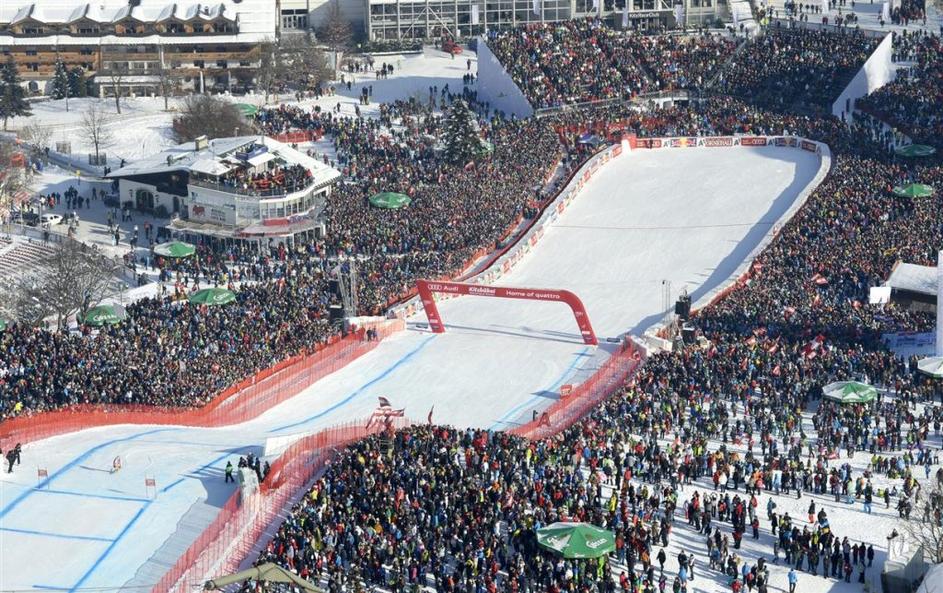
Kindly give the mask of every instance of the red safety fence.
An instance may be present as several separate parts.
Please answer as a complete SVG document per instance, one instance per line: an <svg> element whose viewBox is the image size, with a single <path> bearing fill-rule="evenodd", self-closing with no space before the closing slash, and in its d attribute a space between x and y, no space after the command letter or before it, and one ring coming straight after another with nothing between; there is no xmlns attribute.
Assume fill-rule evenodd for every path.
<svg viewBox="0 0 943 593"><path fill-rule="evenodd" d="M390 320L377 325L377 341L366 341L364 329L360 329L343 338L335 337L314 352L295 356L259 373L223 391L205 406L188 408L167 408L149 405L114 404L110 405L89 404L72 406L59 410L12 418L0 424L0 448L6 450L18 442L25 443L88 428L122 424L147 424L216 427L245 422L296 395L313 383L345 366L375 348L381 339L405 327L403 320Z"/></svg>
<svg viewBox="0 0 943 593"><path fill-rule="evenodd" d="M562 396L534 420L508 431L512 434L535 440L551 437L570 427L617 390L622 388L643 362L642 355L631 340L626 340L619 352L615 353L588 379L573 389L567 397Z"/></svg>
<svg viewBox="0 0 943 593"><path fill-rule="evenodd" d="M312 479L325 469L339 449L355 441L380 431L384 426L362 420L327 429L302 438L291 445L272 465L268 476L258 492L243 498L238 491L230 498L214 521L204 530L159 582L151 589L151 593L188 593L213 576L236 572L242 563L258 552L263 539L271 536L271 530L281 522L290 505L301 496ZM621 388L642 363L641 355L632 341L627 341L591 377L545 411L538 419L509 432L532 440L554 436L583 417L610 395ZM409 420L397 418L394 427L402 428L412 424Z"/></svg>
<svg viewBox="0 0 943 593"><path fill-rule="evenodd" d="M323 134L317 130L309 130L307 131L300 131L271 135L268 136L275 140L283 143L290 144L319 141Z"/></svg>
<svg viewBox="0 0 943 593"><path fill-rule="evenodd" d="M244 559L248 558L257 542L264 536L267 529L282 519L284 513L312 479L325 468L338 450L353 442L383 430L383 424L375 422L370 428L365 420L345 423L302 438L290 446L272 466L270 472L257 492L243 496L240 489L234 493L211 524L196 538L186 551L151 590L151 593L190 593L210 577L235 572ZM407 419L397 418L393 428L401 428L411 424Z"/></svg>

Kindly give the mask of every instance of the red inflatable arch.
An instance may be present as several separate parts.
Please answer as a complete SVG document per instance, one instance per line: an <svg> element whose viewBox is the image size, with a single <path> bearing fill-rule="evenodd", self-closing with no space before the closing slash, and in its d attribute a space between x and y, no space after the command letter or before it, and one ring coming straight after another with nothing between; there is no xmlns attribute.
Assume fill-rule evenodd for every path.
<svg viewBox="0 0 943 593"><path fill-rule="evenodd" d="M501 287L443 281L432 281L418 280L417 287L431 330L435 333L444 333L445 329L433 297L433 293L441 293L459 295L469 295L499 298L557 302L565 303L571 308L585 344L597 346L598 342L582 301L575 294L568 290L536 289L509 287Z"/></svg>

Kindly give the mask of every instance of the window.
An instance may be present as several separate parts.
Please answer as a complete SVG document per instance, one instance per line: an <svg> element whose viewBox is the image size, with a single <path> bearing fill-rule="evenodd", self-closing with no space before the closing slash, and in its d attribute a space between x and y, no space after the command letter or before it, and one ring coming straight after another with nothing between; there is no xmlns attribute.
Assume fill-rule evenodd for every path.
<svg viewBox="0 0 943 593"><path fill-rule="evenodd" d="M37 50L26 50L25 52L26 56L37 56Z"/></svg>
<svg viewBox="0 0 943 593"><path fill-rule="evenodd" d="M80 55L86 56L94 54L94 50L90 48L81 48L80 51Z"/></svg>
<svg viewBox="0 0 943 593"><path fill-rule="evenodd" d="M308 14L306 9L284 9L281 11L282 19L282 29L303 30L308 29Z"/></svg>

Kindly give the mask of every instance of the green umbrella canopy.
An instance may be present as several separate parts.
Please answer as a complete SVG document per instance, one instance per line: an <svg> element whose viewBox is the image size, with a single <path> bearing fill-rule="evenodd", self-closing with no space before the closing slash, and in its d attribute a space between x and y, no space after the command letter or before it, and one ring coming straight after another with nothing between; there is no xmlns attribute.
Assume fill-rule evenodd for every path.
<svg viewBox="0 0 943 593"><path fill-rule="evenodd" d="M155 254L165 257L174 258L182 258L192 256L195 252L195 246L188 243L177 241L173 241L155 246L154 250Z"/></svg>
<svg viewBox="0 0 943 593"><path fill-rule="evenodd" d="M536 531L538 544L568 559L581 558L597 558L605 555L615 550L615 539L613 533L590 524L584 523L557 522Z"/></svg>
<svg viewBox="0 0 943 593"><path fill-rule="evenodd" d="M928 197L933 195L934 191L933 187L923 184L912 183L908 185L895 187L892 192L898 197L917 198Z"/></svg>
<svg viewBox="0 0 943 593"><path fill-rule="evenodd" d="M236 300L235 293L226 289L218 288L208 288L197 291L189 299L190 304L203 304L211 306L222 305L228 304Z"/></svg>
<svg viewBox="0 0 943 593"><path fill-rule="evenodd" d="M936 378L943 378L943 357L927 357L918 361L918 371Z"/></svg>
<svg viewBox="0 0 943 593"><path fill-rule="evenodd" d="M244 116L248 117L252 117L256 115L258 111L258 107L254 105L243 103L238 103L234 105L240 112Z"/></svg>
<svg viewBox="0 0 943 593"><path fill-rule="evenodd" d="M874 400L877 396L877 390L873 387L864 383L853 381L843 381L829 384L824 387L823 391L825 398L845 404L862 403L866 403Z"/></svg>
<svg viewBox="0 0 943 593"><path fill-rule="evenodd" d="M123 306L119 305L99 305L88 310L81 319L83 324L93 327L101 327L107 324L113 325L119 323L127 317L127 313Z"/></svg>
<svg viewBox="0 0 943 593"><path fill-rule="evenodd" d="M936 153L936 149L932 146L921 144L912 144L897 149L895 151L897 155L910 158L930 156Z"/></svg>
<svg viewBox="0 0 943 593"><path fill-rule="evenodd" d="M391 192L381 192L370 197L369 200L374 207L389 209L397 209L408 205L412 201L406 194Z"/></svg>

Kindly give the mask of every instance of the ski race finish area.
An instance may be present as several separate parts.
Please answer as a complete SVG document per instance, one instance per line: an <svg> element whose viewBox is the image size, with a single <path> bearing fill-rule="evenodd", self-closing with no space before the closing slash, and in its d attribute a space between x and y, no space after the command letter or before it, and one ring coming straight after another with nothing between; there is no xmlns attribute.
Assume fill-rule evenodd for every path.
<svg viewBox="0 0 943 593"><path fill-rule="evenodd" d="M640 142L631 151L629 141L603 149L580 169L514 245L491 266L462 283L431 280L418 286L423 295L396 309L406 328L358 350L343 367L329 366L331 373L285 375L294 397L274 397L254 415L237 418L238 424L176 425L161 418L161 426L132 424L92 427L31 442L21 467L0 482L3 553L0 558L4 589L77 591L124 584L130 588L161 582L171 589L168 567L177 566L179 576L188 573L178 561L210 527L236 539L218 523L221 512L231 512L232 487L222 480L226 459L263 454L265 444L318 442L318 432L349 423L337 442L365 433L364 423L349 425L371 416L381 396L409 419L459 427L479 427L544 437L552 427L531 424L543 414L549 423L575 420L571 412L555 414L562 392L599 399L621 379L634 354L626 348L626 334L640 335L664 319L663 285L668 281L675 296L685 287L695 303L704 303L744 274L755 254L795 210L828 169L827 147L802 148L797 139L763 139L762 146L683 144L673 149L671 139ZM434 302L433 293L467 295ZM276 509L264 507L259 517L277 516ZM304 386L294 380L305 375L315 381ZM111 471L115 457L121 458L121 471ZM37 486L39 469L46 473Z"/></svg>
<svg viewBox="0 0 943 593"><path fill-rule="evenodd" d="M445 325L439 314L434 297L434 293L441 293L449 295L470 295L495 298L558 302L565 303L572 310L585 345L597 345L598 341L594 332L582 301L572 292L567 290L537 289L483 286L456 282L440 282L418 281L417 286L426 315L433 333L445 333Z"/></svg>

